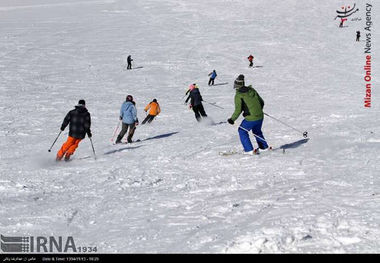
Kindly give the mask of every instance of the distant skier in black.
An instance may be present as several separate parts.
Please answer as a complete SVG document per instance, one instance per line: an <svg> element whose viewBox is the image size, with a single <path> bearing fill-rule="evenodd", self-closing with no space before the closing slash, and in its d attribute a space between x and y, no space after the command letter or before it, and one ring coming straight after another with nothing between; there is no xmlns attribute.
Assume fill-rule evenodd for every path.
<svg viewBox="0 0 380 263"><path fill-rule="evenodd" d="M356 31L356 40L357 42L360 41L360 31Z"/></svg>
<svg viewBox="0 0 380 263"><path fill-rule="evenodd" d="M131 55L129 55L127 59L128 66L127 67L128 71L130 69L132 69L132 64L133 58L132 60Z"/></svg>
<svg viewBox="0 0 380 263"><path fill-rule="evenodd" d="M188 97L185 102L186 104L190 99L190 108L192 108L195 114L196 119L199 123L201 120L201 115L203 118L207 117L207 113L206 115L202 102L203 100L198 88L197 89L196 85L193 84L189 86L190 93Z"/></svg>
<svg viewBox="0 0 380 263"><path fill-rule="evenodd" d="M213 85L214 85L214 81L217 76L217 74L215 70L212 71L212 72L207 75L210 76L209 83L208 81L208 86Z"/></svg>

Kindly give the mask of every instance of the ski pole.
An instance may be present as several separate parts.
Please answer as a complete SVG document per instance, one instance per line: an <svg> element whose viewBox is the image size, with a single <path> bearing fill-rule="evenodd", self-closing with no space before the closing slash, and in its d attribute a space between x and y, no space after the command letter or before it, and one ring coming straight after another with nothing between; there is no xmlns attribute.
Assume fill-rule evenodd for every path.
<svg viewBox="0 0 380 263"><path fill-rule="evenodd" d="M90 139L91 144L94 155L95 161L97 159L96 156L95 150L93 144L91 136L89 139Z"/></svg>
<svg viewBox="0 0 380 263"><path fill-rule="evenodd" d="M119 121L117 125L115 130L111 139L111 142L113 142L117 132L119 128L120 124L121 121Z"/></svg>
<svg viewBox="0 0 380 263"><path fill-rule="evenodd" d="M281 121L266 113L263 114L277 121L290 128L294 130L303 134L303 137L307 138L308 137L308 133L307 131L303 132L285 123Z"/></svg>
<svg viewBox="0 0 380 263"><path fill-rule="evenodd" d="M267 141L263 138L259 136L252 132L253 135L258 138L264 141L269 145ZM239 128L249 133L249 132L251 132L246 129L240 126L239 127Z"/></svg>
<svg viewBox="0 0 380 263"><path fill-rule="evenodd" d="M219 108L224 109L223 107L216 105L214 104L216 103L211 103L206 101L202 101L205 102L211 105Z"/></svg>
<svg viewBox="0 0 380 263"><path fill-rule="evenodd" d="M48 152L51 152L52 147L53 147L60 135L61 135L62 131L60 131L58 135L51 146L49 150L48 148Z"/></svg>

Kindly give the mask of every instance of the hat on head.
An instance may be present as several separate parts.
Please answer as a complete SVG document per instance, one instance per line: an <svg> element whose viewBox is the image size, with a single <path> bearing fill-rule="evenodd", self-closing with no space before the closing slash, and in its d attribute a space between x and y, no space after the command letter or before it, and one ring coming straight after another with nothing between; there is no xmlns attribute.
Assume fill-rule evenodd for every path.
<svg viewBox="0 0 380 263"><path fill-rule="evenodd" d="M243 87L244 87L245 84L244 79L244 75L240 74L237 78L234 83L234 89L239 89Z"/></svg>
<svg viewBox="0 0 380 263"><path fill-rule="evenodd" d="M85 100L81 99L80 101L79 99L78 106L85 106Z"/></svg>
<svg viewBox="0 0 380 263"><path fill-rule="evenodd" d="M153 99L153 102L157 102L157 99Z"/></svg>
<svg viewBox="0 0 380 263"><path fill-rule="evenodd" d="M189 86L189 90L192 91L194 88L195 90L195 85L197 84L192 84Z"/></svg>
<svg viewBox="0 0 380 263"><path fill-rule="evenodd" d="M127 95L126 100L127 101L133 101L133 99L132 95Z"/></svg>

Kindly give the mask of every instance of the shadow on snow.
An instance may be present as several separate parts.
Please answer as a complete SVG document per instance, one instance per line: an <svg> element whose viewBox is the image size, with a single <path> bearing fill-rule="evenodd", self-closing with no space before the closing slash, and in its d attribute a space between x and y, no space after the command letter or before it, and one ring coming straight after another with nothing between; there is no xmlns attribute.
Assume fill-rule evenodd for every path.
<svg viewBox="0 0 380 263"><path fill-rule="evenodd" d="M309 138L305 138L307 139L303 139L287 144L285 144L279 147L279 149L287 149L296 148L302 145L303 144L307 143L309 140Z"/></svg>
<svg viewBox="0 0 380 263"><path fill-rule="evenodd" d="M139 148L143 146L144 145L141 145L137 146L131 146L120 148L118 149L105 152L104 155L107 155L115 153L124 151L125 150L130 150ZM159 139L168 137L178 133L180 132L170 132L172 133L168 133L159 135L152 137L147 138L140 141L141 142L155 139Z"/></svg>
<svg viewBox="0 0 380 263"><path fill-rule="evenodd" d="M210 86L215 86L226 85L229 83L227 82L223 82L225 83L218 83Z"/></svg>
<svg viewBox="0 0 380 263"><path fill-rule="evenodd" d="M112 154L117 152L121 152L125 150L129 150L136 149L142 147L142 145L138 146L134 146L130 147L131 146L120 148L115 150L109 151L104 153L104 155Z"/></svg>
<svg viewBox="0 0 380 263"><path fill-rule="evenodd" d="M169 137L175 134L180 133L178 132L170 132L172 133L168 133L159 135L152 137L151 137L141 140L144 141L155 139L159 139Z"/></svg>
<svg viewBox="0 0 380 263"><path fill-rule="evenodd" d="M224 124L228 122L226 121L222 121L220 122L211 124L214 126Z"/></svg>

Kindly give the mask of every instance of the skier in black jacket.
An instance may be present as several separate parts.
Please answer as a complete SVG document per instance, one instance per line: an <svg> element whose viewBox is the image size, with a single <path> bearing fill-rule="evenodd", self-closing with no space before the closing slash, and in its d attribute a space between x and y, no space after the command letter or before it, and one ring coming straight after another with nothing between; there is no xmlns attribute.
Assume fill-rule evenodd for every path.
<svg viewBox="0 0 380 263"><path fill-rule="evenodd" d="M356 31L356 40L357 42L360 41L360 35L361 37L360 32L361 31Z"/></svg>
<svg viewBox="0 0 380 263"><path fill-rule="evenodd" d="M127 58L127 64L128 62L127 69L127 70L132 69L132 64L133 58L132 60L131 56L130 54Z"/></svg>
<svg viewBox="0 0 380 263"><path fill-rule="evenodd" d="M189 88L190 93L188 97L185 102L186 104L190 99L190 108L192 108L195 114L195 116L198 122L202 121L201 120L201 115L203 118L208 116L207 115L205 112L202 102L203 100L198 88L197 87L195 84L191 84Z"/></svg>
<svg viewBox="0 0 380 263"><path fill-rule="evenodd" d="M61 160L65 154L65 161L69 161L70 157L75 151L78 146L80 141L85 138L86 133L90 139L92 136L90 128L91 126L91 119L90 114L86 108L84 100L79 100L78 105L75 106L75 109L68 112L61 126L61 132L69 125L69 135L67 140L62 146L58 152L56 158L57 161Z"/></svg>

